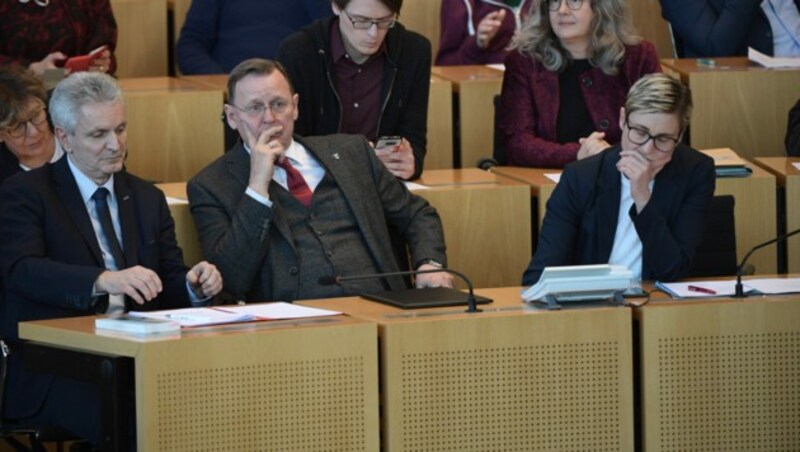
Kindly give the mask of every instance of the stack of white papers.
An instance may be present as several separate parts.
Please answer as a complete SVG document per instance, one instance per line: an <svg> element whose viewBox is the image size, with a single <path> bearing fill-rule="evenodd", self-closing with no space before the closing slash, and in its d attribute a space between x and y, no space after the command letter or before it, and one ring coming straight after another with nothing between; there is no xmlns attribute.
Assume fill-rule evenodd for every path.
<svg viewBox="0 0 800 452"><path fill-rule="evenodd" d="M266 320L279 320L339 315L341 312L301 306L284 302L252 304L236 306L224 306L204 308L190 308L145 312L131 311L129 316L167 320L178 323L183 327L191 327Z"/></svg>
<svg viewBox="0 0 800 452"><path fill-rule="evenodd" d="M800 58L796 57L773 57L762 53L752 48L748 48L748 56L749 60L759 64L767 68L782 68L787 67L792 68L796 68L800 67Z"/></svg>

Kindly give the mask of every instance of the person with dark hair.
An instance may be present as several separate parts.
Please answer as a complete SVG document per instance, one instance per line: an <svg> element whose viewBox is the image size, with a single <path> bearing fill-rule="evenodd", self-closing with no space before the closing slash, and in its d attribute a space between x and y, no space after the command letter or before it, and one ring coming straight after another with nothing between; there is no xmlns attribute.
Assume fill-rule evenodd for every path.
<svg viewBox="0 0 800 452"><path fill-rule="evenodd" d="M630 86L643 75L661 70L654 46L634 35L626 0L544 0L538 2L529 19L512 44L512 51L507 58L497 122L500 142L510 165L555 168L562 168L566 163L593 155L619 142L621 136L618 113Z"/></svg>
<svg viewBox="0 0 800 452"><path fill-rule="evenodd" d="M63 151L52 133L47 118L47 94L40 78L31 71L15 65L0 67L0 184L11 175L39 167L49 162L55 162L63 155Z"/></svg>
<svg viewBox="0 0 800 452"><path fill-rule="evenodd" d="M690 118L692 106L690 89L679 81L665 74L651 74L643 77L632 86L620 113L619 126L623 132L620 144L595 155L567 165L548 203L536 251L521 280L525 286L537 283L544 269L550 266L601 264L625 265L633 274L635 279L670 281L687 276L702 236L706 214L714 193L715 185L714 163L711 158L681 143L681 139Z"/></svg>
<svg viewBox="0 0 800 452"><path fill-rule="evenodd" d="M786 138L785 137L786 152L788 156L800 157L800 100L798 100L794 107L789 111Z"/></svg>
<svg viewBox="0 0 800 452"><path fill-rule="evenodd" d="M413 180L422 174L426 147L428 100L430 80L431 50L428 40L416 33L406 30L398 21L403 0L332 0L333 17L321 20L289 36L279 47L276 58L285 66L300 96L300 114L295 128L300 135L323 135L337 133L362 134L372 143L384 136L402 136L399 144L375 149L378 157L396 177Z"/></svg>
<svg viewBox="0 0 800 452"><path fill-rule="evenodd" d="M18 64L29 68L40 76L48 69L53 69L62 66L67 58L84 55L103 46L107 46L90 65L90 70L114 74L116 67L114 52L117 41L117 26L109 0L74 0L66 1L35 0L31 1L0 1L0 66Z"/></svg>
<svg viewBox="0 0 800 452"><path fill-rule="evenodd" d="M180 70L184 75L229 73L237 64L251 57L274 58L279 43L290 34L315 20L331 14L329 0L253 0L236 2L220 0L193 0L187 14L176 48L177 61Z"/></svg>
<svg viewBox="0 0 800 452"><path fill-rule="evenodd" d="M516 32L520 29L534 0L441 0L440 25L441 31L439 47L436 58L436 65L467 65L503 63L508 52L507 48Z"/></svg>
<svg viewBox="0 0 800 452"><path fill-rule="evenodd" d="M783 56L800 56L800 0L660 0L663 18L671 25L678 57L710 57L746 56L748 46L768 55Z"/></svg>
<svg viewBox="0 0 800 452"><path fill-rule="evenodd" d="M82 72L68 76L58 84L50 100L50 109L56 134L67 155L55 163L8 178L0 190L0 235L11 239L0 242L0 269L4 283L4 300L0 308L0 329L11 350L3 416L34 424L57 425L98 446L102 438L99 388L73 379L28 370L25 365L25 347L19 347L18 323L25 321L166 308L177 308L204 304L222 289L222 279L214 266L203 261L188 269L175 239L174 224L163 193L152 185L128 173L123 165L127 151L127 122L122 91L113 77L95 72Z"/></svg>
<svg viewBox="0 0 800 452"><path fill-rule="evenodd" d="M389 237L389 225L402 234L415 269L434 270L446 265L445 245L441 221L435 210L423 199L410 193L380 162L366 140L362 136L336 134L318 137L301 137L293 133L301 102L281 65L270 60L252 59L241 63L229 76L229 97L224 112L228 124L240 134L242 141L190 180L187 186L188 198L205 256L219 268L225 280L225 292L240 301L292 301L302 299L334 297L376 291L406 289L406 281L401 277L366 279L327 286L318 283L321 277L391 272L400 270ZM452 287L452 279L447 273L436 272L417 276L416 287Z"/></svg>

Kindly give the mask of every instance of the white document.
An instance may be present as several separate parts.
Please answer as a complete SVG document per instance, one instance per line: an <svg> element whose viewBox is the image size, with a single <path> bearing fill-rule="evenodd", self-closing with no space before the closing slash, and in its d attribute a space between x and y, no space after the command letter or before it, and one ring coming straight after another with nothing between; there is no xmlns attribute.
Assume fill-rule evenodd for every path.
<svg viewBox="0 0 800 452"><path fill-rule="evenodd" d="M183 327L190 327L212 325L242 322L256 320L253 316L245 313L236 313L216 308L187 308L170 310L152 311L143 312L137 311L132 311L128 314L133 317L140 317L166 320L178 323Z"/></svg>
<svg viewBox="0 0 800 452"><path fill-rule="evenodd" d="M734 295L736 280L709 281L678 282L668 283L656 282L654 286L675 298L696 298L725 297ZM746 283L744 286L745 292L752 290Z"/></svg>
<svg viewBox="0 0 800 452"><path fill-rule="evenodd" d="M305 318L340 315L341 312L309 307L283 302L273 302L271 303L265 303L251 304L232 306L224 306L217 308L230 312L242 315L248 315L254 318L268 320L273 320Z"/></svg>
<svg viewBox="0 0 800 452"><path fill-rule="evenodd" d="M800 170L800 163L796 162L792 163L792 165L798 170Z"/></svg>
<svg viewBox="0 0 800 452"><path fill-rule="evenodd" d="M487 64L486 67L504 72L506 69L505 64Z"/></svg>
<svg viewBox="0 0 800 452"><path fill-rule="evenodd" d="M177 205L188 204L188 200L184 199L177 198L171 197L166 197L167 204L170 205Z"/></svg>
<svg viewBox="0 0 800 452"><path fill-rule="evenodd" d="M544 176L548 179L558 184L562 173L545 173Z"/></svg>
<svg viewBox="0 0 800 452"><path fill-rule="evenodd" d="M748 56L749 60L759 64L767 68L800 68L800 58L796 57L772 57L762 53L752 48L748 48Z"/></svg>
<svg viewBox="0 0 800 452"><path fill-rule="evenodd" d="M763 278L761 279L749 279L745 282L745 286L764 294L777 294L796 293L800 292L800 278Z"/></svg>
<svg viewBox="0 0 800 452"><path fill-rule="evenodd" d="M404 183L406 187L409 191L424 190L426 190L430 188L426 186L421 184L406 181Z"/></svg>

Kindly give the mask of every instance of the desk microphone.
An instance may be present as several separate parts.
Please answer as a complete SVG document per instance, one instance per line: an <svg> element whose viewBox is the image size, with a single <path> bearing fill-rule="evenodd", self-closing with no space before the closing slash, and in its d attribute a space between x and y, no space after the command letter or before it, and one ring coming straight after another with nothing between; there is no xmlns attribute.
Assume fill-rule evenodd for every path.
<svg viewBox="0 0 800 452"><path fill-rule="evenodd" d="M751 255L755 251L768 245L778 242L784 241L795 234L800 233L800 228L779 236L773 239L755 246L747 253L737 268L736 276L737 278L735 288L734 298L744 298L748 296L743 291L742 277L742 273L744 266Z"/></svg>
<svg viewBox="0 0 800 452"><path fill-rule="evenodd" d="M463 273L445 268L440 269L420 270L389 272L371 274L367 274L348 276L336 276L332 275L320 277L317 282L323 286L327 286L337 284L347 281L376 278L381 278L397 276L404 276L443 272L456 276L463 280L468 285L468 295L467 300L468 308L465 312L472 313L482 312L477 307L472 283Z"/></svg>

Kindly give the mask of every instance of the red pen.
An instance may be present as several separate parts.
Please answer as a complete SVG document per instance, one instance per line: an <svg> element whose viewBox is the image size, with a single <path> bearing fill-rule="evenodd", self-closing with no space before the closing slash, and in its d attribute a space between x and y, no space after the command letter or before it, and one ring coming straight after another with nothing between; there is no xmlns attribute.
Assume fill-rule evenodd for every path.
<svg viewBox="0 0 800 452"><path fill-rule="evenodd" d="M711 289L701 287L697 286L689 285L688 288L689 291L712 295L716 295L718 293L717 292Z"/></svg>

